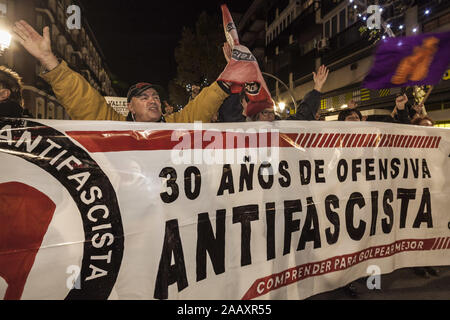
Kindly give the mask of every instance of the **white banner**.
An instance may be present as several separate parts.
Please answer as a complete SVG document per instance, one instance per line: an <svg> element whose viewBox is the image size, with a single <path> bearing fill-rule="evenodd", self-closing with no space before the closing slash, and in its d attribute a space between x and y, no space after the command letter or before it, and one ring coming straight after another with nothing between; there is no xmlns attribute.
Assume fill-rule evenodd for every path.
<svg viewBox="0 0 450 320"><path fill-rule="evenodd" d="M127 116L129 112L127 105L127 98L125 97L121 97L105 96L104 98L110 106L114 108L115 111L122 115Z"/></svg>
<svg viewBox="0 0 450 320"><path fill-rule="evenodd" d="M205 124L158 124L99 121L47 121L0 119L0 298L15 299L301 299L340 287L358 278L388 273L400 268L417 266L450 265L450 217L448 211L450 192L450 131L446 129L364 122L309 122L287 121L267 123Z"/></svg>

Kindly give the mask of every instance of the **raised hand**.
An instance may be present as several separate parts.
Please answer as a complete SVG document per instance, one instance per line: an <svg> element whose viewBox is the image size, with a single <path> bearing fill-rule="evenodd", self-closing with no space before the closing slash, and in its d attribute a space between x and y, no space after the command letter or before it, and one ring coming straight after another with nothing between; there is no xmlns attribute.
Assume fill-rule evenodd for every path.
<svg viewBox="0 0 450 320"><path fill-rule="evenodd" d="M321 65L317 73L313 72L313 79L315 84L314 89L320 92L321 92L323 86L327 79L329 71L324 65Z"/></svg>
<svg viewBox="0 0 450 320"><path fill-rule="evenodd" d="M16 22L13 29L17 36L19 41L26 50L37 59L41 62L47 70L51 70L55 68L59 63L57 59L52 52L51 47L50 32L48 27L44 27L42 36L32 27L24 20L19 20L21 21Z"/></svg>
<svg viewBox="0 0 450 320"><path fill-rule="evenodd" d="M406 95L407 94L403 94L403 95L397 97L395 101L396 103L396 108L399 110L404 110L405 108L406 103L408 102L408 99Z"/></svg>
<svg viewBox="0 0 450 320"><path fill-rule="evenodd" d="M168 104L168 102L164 100L163 102L165 107L165 114L166 116L172 114L174 110L174 107Z"/></svg>

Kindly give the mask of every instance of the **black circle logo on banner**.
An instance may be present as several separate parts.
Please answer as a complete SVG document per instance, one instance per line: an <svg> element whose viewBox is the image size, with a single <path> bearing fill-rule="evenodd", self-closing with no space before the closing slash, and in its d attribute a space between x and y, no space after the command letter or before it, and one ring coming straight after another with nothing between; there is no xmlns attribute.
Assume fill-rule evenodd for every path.
<svg viewBox="0 0 450 320"><path fill-rule="evenodd" d="M107 299L111 293L117 279L123 256L124 244L123 228L120 211L115 191L109 179L96 162L92 159L88 153L73 142L65 134L43 124L34 121L19 119L0 118L0 152L19 157L39 167L49 173L61 183L69 193L76 204L82 219L85 240L80 275L80 289L72 288L64 299Z"/></svg>

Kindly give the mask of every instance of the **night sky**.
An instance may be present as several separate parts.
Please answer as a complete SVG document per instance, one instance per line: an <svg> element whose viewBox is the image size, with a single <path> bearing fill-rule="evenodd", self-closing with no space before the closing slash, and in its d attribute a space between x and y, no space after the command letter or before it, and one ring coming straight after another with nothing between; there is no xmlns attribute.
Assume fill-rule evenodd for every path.
<svg viewBox="0 0 450 320"><path fill-rule="evenodd" d="M156 0L80 0L82 4L82 14L88 21L105 56L107 65L112 73L129 85L142 81L160 84L167 88L168 82L176 76L176 65L174 57L174 50L180 40L183 26L194 27L197 19L202 11L221 16L220 3L226 3L231 12L239 12L244 13L253 1L249 0L194 0L188 1ZM119 95L126 95L126 92L117 91Z"/></svg>

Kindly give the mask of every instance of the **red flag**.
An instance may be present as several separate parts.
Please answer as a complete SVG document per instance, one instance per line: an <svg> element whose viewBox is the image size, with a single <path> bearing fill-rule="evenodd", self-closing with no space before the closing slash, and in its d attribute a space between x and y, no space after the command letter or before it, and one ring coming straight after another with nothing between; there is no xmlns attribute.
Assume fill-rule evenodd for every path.
<svg viewBox="0 0 450 320"><path fill-rule="evenodd" d="M21 298L28 275L33 265L36 256L52 218L56 207L53 201L41 192L27 185L17 182L0 183L0 275L8 284L4 300L16 300Z"/></svg>
<svg viewBox="0 0 450 320"><path fill-rule="evenodd" d="M217 80L232 83L232 92L237 93L244 89L249 100L247 107L247 116L252 116L268 108L273 108L273 103L268 89L259 67L256 59L247 47L240 44L236 28L230 13L226 5L222 5L223 24L226 38L232 50L232 55L228 64Z"/></svg>

